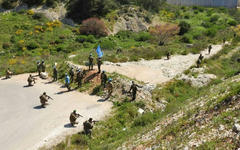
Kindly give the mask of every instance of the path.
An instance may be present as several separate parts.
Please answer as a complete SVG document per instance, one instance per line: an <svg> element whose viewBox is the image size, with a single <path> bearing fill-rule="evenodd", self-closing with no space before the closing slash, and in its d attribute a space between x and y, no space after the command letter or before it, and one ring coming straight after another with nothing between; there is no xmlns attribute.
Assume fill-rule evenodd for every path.
<svg viewBox="0 0 240 150"><path fill-rule="evenodd" d="M36 85L32 87L24 87L27 83L27 73L22 75L13 76L11 80L0 80L0 127L1 131L0 138L0 149L5 150L29 150L36 149L46 144L49 146L57 143L64 139L66 135L68 135L79 132L82 128L82 123L90 117L92 117L97 120L102 118L111 111L112 104L109 102L97 102L100 98L95 96L91 96L73 91L64 93L66 89L55 83L48 84L49 81L38 79ZM69 127L69 114L75 109L85 117L79 119L80 124L75 128ZM45 91L54 99L49 101L50 105L43 109L40 108L39 96Z"/></svg>
<svg viewBox="0 0 240 150"><path fill-rule="evenodd" d="M189 54L187 55L176 55L172 56L170 60L166 60L166 58L161 59L157 60L142 60L138 62L115 63L105 62L101 69L111 73L115 72L143 82L153 84L158 84L163 83L169 81L175 77L191 67L191 66L195 65L197 60L199 56L199 54ZM203 54L204 58L209 58L213 56L219 52L223 47L223 45L212 45L212 50L210 55L208 55L208 49L205 49L205 50L201 52ZM78 65L77 65L79 67L83 67Z"/></svg>

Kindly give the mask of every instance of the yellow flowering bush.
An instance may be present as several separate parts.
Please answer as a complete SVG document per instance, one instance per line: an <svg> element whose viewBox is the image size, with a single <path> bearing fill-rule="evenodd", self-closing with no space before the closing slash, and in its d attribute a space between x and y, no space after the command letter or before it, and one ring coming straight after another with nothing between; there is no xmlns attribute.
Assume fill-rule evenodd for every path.
<svg viewBox="0 0 240 150"><path fill-rule="evenodd" d="M44 32L44 30L42 26L38 26L38 25L34 27L36 33L43 32ZM37 31L39 32L36 32Z"/></svg>
<svg viewBox="0 0 240 150"><path fill-rule="evenodd" d="M17 63L17 59L16 59L12 58L14 59L9 59L8 62L9 65L15 65Z"/></svg>
<svg viewBox="0 0 240 150"><path fill-rule="evenodd" d="M20 35L23 31L24 30L18 29L15 33L16 35Z"/></svg>
<svg viewBox="0 0 240 150"><path fill-rule="evenodd" d="M29 15L34 15L35 12L32 10L28 10L27 13Z"/></svg>

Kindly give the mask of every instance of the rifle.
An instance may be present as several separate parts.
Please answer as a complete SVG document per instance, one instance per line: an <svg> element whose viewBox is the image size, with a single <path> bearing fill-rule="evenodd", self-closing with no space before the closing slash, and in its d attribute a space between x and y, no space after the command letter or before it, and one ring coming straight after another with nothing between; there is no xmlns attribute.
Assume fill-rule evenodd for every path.
<svg viewBox="0 0 240 150"><path fill-rule="evenodd" d="M84 117L82 115L78 114L77 113L77 117Z"/></svg>
<svg viewBox="0 0 240 150"><path fill-rule="evenodd" d="M54 100L52 97L48 96L49 99Z"/></svg>
<svg viewBox="0 0 240 150"><path fill-rule="evenodd" d="M100 122L95 120L94 120L92 121L95 125L95 123Z"/></svg>

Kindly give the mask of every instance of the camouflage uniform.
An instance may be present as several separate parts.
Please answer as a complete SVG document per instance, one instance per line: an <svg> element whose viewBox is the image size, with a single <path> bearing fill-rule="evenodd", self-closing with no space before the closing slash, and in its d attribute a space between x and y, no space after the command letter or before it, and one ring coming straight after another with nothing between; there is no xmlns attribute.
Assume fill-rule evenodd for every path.
<svg viewBox="0 0 240 150"><path fill-rule="evenodd" d="M29 76L27 82L28 80L28 85L31 86L33 86L33 83L36 83L34 77L33 79L32 75Z"/></svg>
<svg viewBox="0 0 240 150"><path fill-rule="evenodd" d="M6 79L9 79L11 77L12 73L9 68L6 70Z"/></svg>
<svg viewBox="0 0 240 150"><path fill-rule="evenodd" d="M41 71L44 72L46 71L46 67L44 61L42 61L40 65Z"/></svg>
<svg viewBox="0 0 240 150"><path fill-rule="evenodd" d="M86 135L90 135L90 137L92 133L93 123L92 118L90 118L90 119L84 122L83 124L84 128L84 132Z"/></svg>
<svg viewBox="0 0 240 150"><path fill-rule="evenodd" d="M45 107L46 103L47 105L48 99L49 97L45 94L47 93L43 93L40 97L40 102L42 107Z"/></svg>
<svg viewBox="0 0 240 150"><path fill-rule="evenodd" d="M89 55L89 59L88 57L89 61L89 70L93 70L93 59L92 55Z"/></svg>
<svg viewBox="0 0 240 150"><path fill-rule="evenodd" d="M102 72L101 71L101 67L102 63L101 58L98 58L97 61L98 69L98 73Z"/></svg>
<svg viewBox="0 0 240 150"><path fill-rule="evenodd" d="M70 115L70 119L69 117L71 125L74 126L76 124L78 124L78 122L76 122L77 118L79 117L77 113L75 112L77 111L73 111Z"/></svg>
<svg viewBox="0 0 240 150"><path fill-rule="evenodd" d="M210 54L212 49L212 45L209 45L208 50L209 55Z"/></svg>
<svg viewBox="0 0 240 150"><path fill-rule="evenodd" d="M57 81L58 79L58 73L56 67L54 67L53 70L53 81Z"/></svg>
<svg viewBox="0 0 240 150"><path fill-rule="evenodd" d="M76 80L78 84L78 88L80 88L82 85L83 76L83 72L82 71L78 71Z"/></svg>
<svg viewBox="0 0 240 150"><path fill-rule="evenodd" d="M74 79L74 71L72 67L69 72L70 78L70 83L72 83Z"/></svg>
<svg viewBox="0 0 240 150"><path fill-rule="evenodd" d="M169 60L171 55L169 51L167 54L167 60Z"/></svg>
<svg viewBox="0 0 240 150"><path fill-rule="evenodd" d="M132 90L132 100L130 101L134 101L136 99L136 95L138 90L138 86L140 88L142 87L138 85L133 82L132 83L132 84L129 91L130 93Z"/></svg>
<svg viewBox="0 0 240 150"><path fill-rule="evenodd" d="M39 76L40 76L41 70L41 63L39 62L37 62L37 71Z"/></svg>
<svg viewBox="0 0 240 150"><path fill-rule="evenodd" d="M101 85L105 88L106 87L107 77L107 76L104 71L103 71L101 75Z"/></svg>
<svg viewBox="0 0 240 150"><path fill-rule="evenodd" d="M112 81L108 82L106 87L108 92L108 95L106 99L109 99L112 94L113 90L113 86L111 82Z"/></svg>

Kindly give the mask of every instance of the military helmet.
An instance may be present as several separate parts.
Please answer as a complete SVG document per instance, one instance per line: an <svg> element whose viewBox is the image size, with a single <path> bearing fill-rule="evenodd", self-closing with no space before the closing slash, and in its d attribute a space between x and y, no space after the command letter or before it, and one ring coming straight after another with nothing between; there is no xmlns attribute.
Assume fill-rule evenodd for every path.
<svg viewBox="0 0 240 150"><path fill-rule="evenodd" d="M94 120L91 118L90 117L88 121L91 122Z"/></svg>
<svg viewBox="0 0 240 150"><path fill-rule="evenodd" d="M46 92L44 92L43 95L46 95Z"/></svg>
<svg viewBox="0 0 240 150"><path fill-rule="evenodd" d="M108 82L112 82L112 78L110 78L109 77Z"/></svg>
<svg viewBox="0 0 240 150"><path fill-rule="evenodd" d="M104 69L102 72L103 73L105 73Z"/></svg>
<svg viewBox="0 0 240 150"><path fill-rule="evenodd" d="M76 113L76 110L73 110L74 113Z"/></svg>

